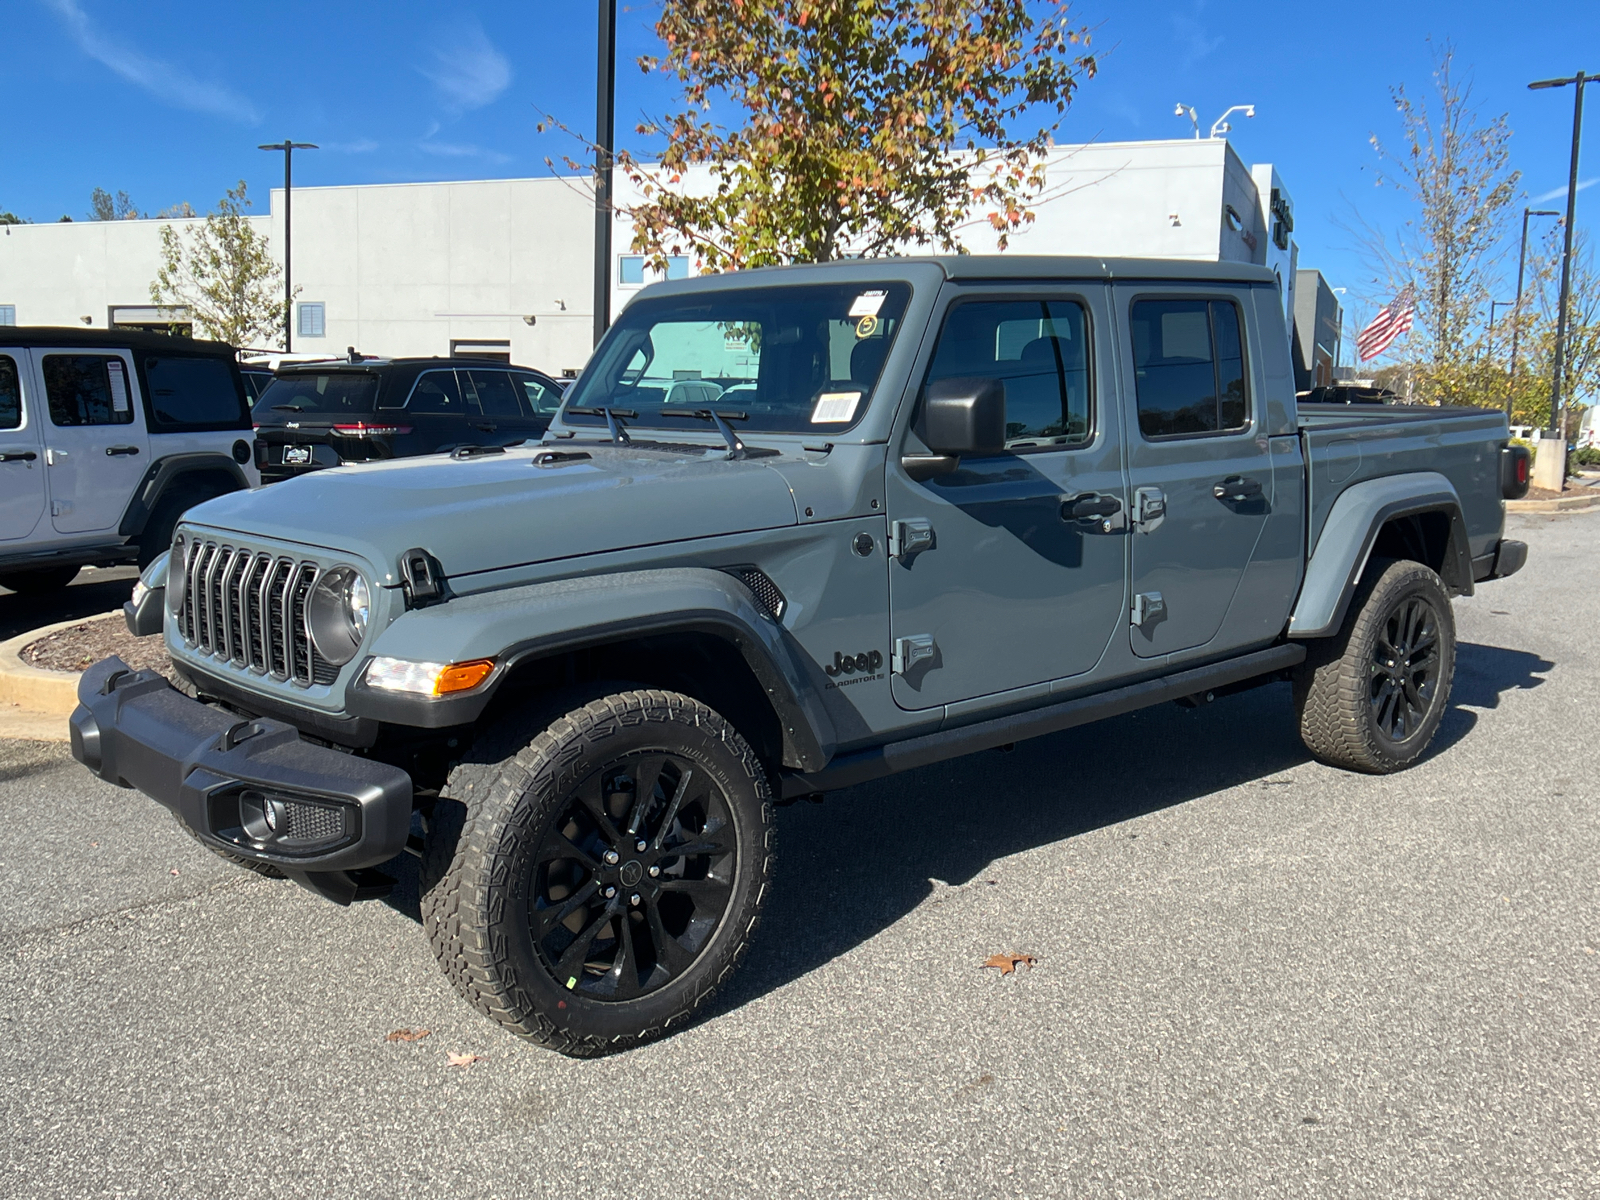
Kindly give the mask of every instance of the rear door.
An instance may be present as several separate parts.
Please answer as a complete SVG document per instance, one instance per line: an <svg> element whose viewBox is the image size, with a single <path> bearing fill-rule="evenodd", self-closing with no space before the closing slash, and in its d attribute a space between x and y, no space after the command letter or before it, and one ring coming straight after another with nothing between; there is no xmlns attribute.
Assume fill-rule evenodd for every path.
<svg viewBox="0 0 1600 1200"><path fill-rule="evenodd" d="M19 348L0 349L0 542L28 537L40 523L46 500L45 465L39 425L35 415L42 408L37 402L28 350Z"/></svg>
<svg viewBox="0 0 1600 1200"><path fill-rule="evenodd" d="M542 436L559 409L562 401L562 391L553 381L534 373L512 371L513 384L520 388L526 415L531 419L538 434Z"/></svg>
<svg viewBox="0 0 1600 1200"><path fill-rule="evenodd" d="M457 371L467 409L467 440L488 444L499 444L538 437L543 432L523 398L523 389L520 383L514 383L509 372L503 369L474 368Z"/></svg>
<svg viewBox="0 0 1600 1200"><path fill-rule="evenodd" d="M1259 389L1252 385L1247 334L1251 298L1245 288L1220 287L1160 289L1130 284L1116 286L1119 310L1126 320L1122 368L1134 384L1124 409L1134 527L1131 539L1131 645L1137 655L1147 658L1209 645L1218 636L1271 511L1273 475ZM1218 644L1208 647L1220 653L1234 647Z"/></svg>
<svg viewBox="0 0 1600 1200"><path fill-rule="evenodd" d="M44 431L49 497L55 531L66 534L115 530L148 466L148 441L131 353L120 350L72 349L35 349L36 377L45 397L48 420Z"/></svg>

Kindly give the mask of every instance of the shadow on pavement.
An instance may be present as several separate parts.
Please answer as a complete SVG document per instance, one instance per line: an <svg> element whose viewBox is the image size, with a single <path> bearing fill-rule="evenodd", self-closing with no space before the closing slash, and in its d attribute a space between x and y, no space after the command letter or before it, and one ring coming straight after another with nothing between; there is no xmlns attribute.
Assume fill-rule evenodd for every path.
<svg viewBox="0 0 1600 1200"><path fill-rule="evenodd" d="M1027 742L1008 753L989 751L831 794L821 804L800 803L780 811L778 861L774 886L746 963L705 1019L748 1002L807 974L871 938L915 909L934 891L933 879L952 886L1005 874L997 860L1266 778L1309 760L1298 736L1288 684L1273 684L1194 710L1166 705ZM1442 753L1470 732L1478 717L1463 707L1495 708L1504 692L1538 686L1553 664L1531 653L1473 644L1461 644L1452 704L1427 757ZM405 855L382 868L400 880L388 904L418 922L418 862Z"/></svg>
<svg viewBox="0 0 1600 1200"><path fill-rule="evenodd" d="M24 595L0 588L0 641L11 639L38 627L58 622L85 618L117 610L129 598L138 574L137 568L129 566L93 570L84 569L68 587L44 594Z"/></svg>

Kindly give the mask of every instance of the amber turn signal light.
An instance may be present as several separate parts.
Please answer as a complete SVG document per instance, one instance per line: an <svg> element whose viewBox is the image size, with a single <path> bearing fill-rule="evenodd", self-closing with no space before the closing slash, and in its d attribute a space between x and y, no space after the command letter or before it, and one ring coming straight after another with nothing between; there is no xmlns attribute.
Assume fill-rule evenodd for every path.
<svg viewBox="0 0 1600 1200"><path fill-rule="evenodd" d="M479 659L449 665L440 672L435 681L434 693L437 697L473 689L484 681L494 669L495 664L493 659Z"/></svg>

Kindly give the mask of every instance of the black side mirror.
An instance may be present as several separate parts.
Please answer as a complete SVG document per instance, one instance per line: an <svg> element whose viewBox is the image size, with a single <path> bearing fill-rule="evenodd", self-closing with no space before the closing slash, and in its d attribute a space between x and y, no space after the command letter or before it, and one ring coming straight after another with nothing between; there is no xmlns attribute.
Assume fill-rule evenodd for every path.
<svg viewBox="0 0 1600 1200"><path fill-rule="evenodd" d="M933 454L902 456L902 468L915 480L920 481L954 471L962 456L985 456L1003 452L1005 437L1005 394L1003 382L992 378L956 377L932 382L925 390L920 433Z"/></svg>

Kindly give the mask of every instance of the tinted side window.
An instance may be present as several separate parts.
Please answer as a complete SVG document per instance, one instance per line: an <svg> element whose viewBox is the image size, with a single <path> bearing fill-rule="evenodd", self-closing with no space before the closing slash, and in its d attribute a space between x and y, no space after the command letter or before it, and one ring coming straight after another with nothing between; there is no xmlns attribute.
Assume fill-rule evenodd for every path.
<svg viewBox="0 0 1600 1200"><path fill-rule="evenodd" d="M1250 421L1241 328L1237 307L1229 300L1146 300L1133 303L1130 316L1140 430L1147 439L1242 430Z"/></svg>
<svg viewBox="0 0 1600 1200"><path fill-rule="evenodd" d="M12 357L0 355L0 429L16 429L22 426L22 406L19 373Z"/></svg>
<svg viewBox="0 0 1600 1200"><path fill-rule="evenodd" d="M460 373L466 378L468 391L475 395L477 405L486 418L515 418L526 415L516 393L522 389L513 389L509 375L503 371L473 370Z"/></svg>
<svg viewBox="0 0 1600 1200"><path fill-rule="evenodd" d="M454 370L433 370L425 372L418 377L406 406L408 411L421 414L440 414L458 416L463 415L464 409Z"/></svg>
<svg viewBox="0 0 1600 1200"><path fill-rule="evenodd" d="M1091 425L1087 313L1081 304L1069 301L966 302L953 308L945 319L929 375L929 382L951 377L981 377L1001 380L1005 386L1007 447L1020 448L1032 445L1077 445L1089 441Z"/></svg>
<svg viewBox="0 0 1600 1200"><path fill-rule="evenodd" d="M57 426L89 426L131 424L134 417L124 363L119 357L100 355L46 355L42 363L48 404L52 423Z"/></svg>
<svg viewBox="0 0 1600 1200"><path fill-rule="evenodd" d="M553 416L559 410L562 398L559 390L542 382L533 376L517 374L511 377L522 388L527 408L532 414L543 417Z"/></svg>
<svg viewBox="0 0 1600 1200"><path fill-rule="evenodd" d="M219 357L147 356L142 361L150 399L150 408L156 428L239 426L248 418L248 409L239 396L230 364Z"/></svg>

